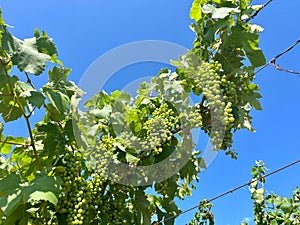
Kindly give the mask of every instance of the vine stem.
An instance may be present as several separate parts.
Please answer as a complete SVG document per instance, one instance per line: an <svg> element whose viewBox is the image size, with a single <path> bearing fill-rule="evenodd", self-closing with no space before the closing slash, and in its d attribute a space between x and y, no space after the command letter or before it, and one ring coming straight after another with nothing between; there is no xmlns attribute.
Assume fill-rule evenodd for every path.
<svg viewBox="0 0 300 225"><path fill-rule="evenodd" d="M0 143L14 145L25 146L29 147L27 146L31 146L31 144L20 143L16 143L7 141L4 141L0 140Z"/></svg>
<svg viewBox="0 0 300 225"><path fill-rule="evenodd" d="M260 12L262 10L272 2L274 0L268 0L266 3L261 6L261 8L260 8L251 16L247 19L246 18L245 22L249 22L250 20L255 18Z"/></svg>
<svg viewBox="0 0 300 225"><path fill-rule="evenodd" d="M27 115L21 103L19 102L18 97L15 93L12 85L11 82L9 75L7 72L6 67L6 65L2 60L1 63L4 69L5 74L9 88L9 89L11 93L15 99L17 104L18 104L20 110L23 115L26 122L27 128L30 138L31 143L30 145L32 148L36 159L37 165L39 170L41 170L41 166L37 152L35 145L34 137L33 136L31 127L29 119L30 115Z"/></svg>

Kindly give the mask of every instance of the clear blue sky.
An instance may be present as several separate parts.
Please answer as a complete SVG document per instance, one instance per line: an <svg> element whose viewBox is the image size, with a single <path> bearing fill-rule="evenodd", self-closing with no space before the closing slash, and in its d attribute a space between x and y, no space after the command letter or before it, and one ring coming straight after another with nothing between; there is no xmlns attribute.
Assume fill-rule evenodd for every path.
<svg viewBox="0 0 300 225"><path fill-rule="evenodd" d="M11 31L14 35L20 38L32 37L34 27L44 30L53 38L59 51L59 58L69 67L73 69L70 79L78 82L88 66L102 54L119 45L134 41L154 39L173 42L190 48L195 35L187 27L191 22L189 18L189 9L192 1L164 0L139 1L135 0L112 0L108 1L98 0L81 1L77 0L69 1L12 0L6 1L1 0L0 5L3 10L5 22L15 27ZM192 196L179 204L183 210L197 204L201 199L213 197L238 185L247 181L251 178L249 172L255 161L261 159L265 161L270 169L273 170L283 165L300 158L300 76L279 72L269 66L257 75L257 83L261 86L263 111L253 113L256 133L242 131L235 135L235 146L239 154L239 160L233 160L221 153L210 167L200 175L200 182ZM267 59L270 59L300 38L299 22L300 18L300 0L274 0L271 4L261 12L254 21L265 28L261 37L261 47L265 52ZM249 199L250 194L247 188L241 190L214 202L215 206L214 211L217 225L237 225L245 218L252 218L252 206ZM288 195L300 182L300 164L267 179L267 189L283 195ZM300 46L277 61L281 66L300 71ZM140 71L138 66L133 72L143 75L155 75L157 67L151 69L148 65L147 71ZM176 224L181 225L190 220L194 213L188 213L179 217ZM263 4L263 0L255 0L255 4ZM6 132L16 133L13 129ZM115 85L125 85L120 83Z"/></svg>

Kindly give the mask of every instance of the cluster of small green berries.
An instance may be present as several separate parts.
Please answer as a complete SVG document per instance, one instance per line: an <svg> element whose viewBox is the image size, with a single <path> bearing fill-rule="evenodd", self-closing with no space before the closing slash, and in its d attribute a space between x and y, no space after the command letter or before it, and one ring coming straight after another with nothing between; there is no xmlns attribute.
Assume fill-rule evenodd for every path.
<svg viewBox="0 0 300 225"><path fill-rule="evenodd" d="M64 157L63 164L65 170L61 177L63 181L61 188L61 195L58 203L56 207L57 211L62 214L66 214L66 220L67 224L73 225L78 224L84 224L84 220L86 213L91 207L90 203L92 202L92 193L90 188L87 183L80 175L82 169L81 162L82 161L79 157L73 156L70 152Z"/></svg>
<svg viewBox="0 0 300 225"><path fill-rule="evenodd" d="M188 126L190 128L197 128L202 126L202 118L200 109L196 107L192 107L188 109L186 113L187 115L187 120L185 125L183 126Z"/></svg>
<svg viewBox="0 0 300 225"><path fill-rule="evenodd" d="M170 109L167 103L163 103L160 107L156 108L152 114L152 117L147 120L143 125L143 129L146 130L146 137L142 140L141 141L141 150L146 151L152 151L155 153L153 154L158 154L162 152L163 151L162 146L163 143L169 142L172 138L173 135L171 131L177 122L178 120L174 113L173 109Z"/></svg>
<svg viewBox="0 0 300 225"><path fill-rule="evenodd" d="M234 105L237 105L239 101L238 96L237 87L235 83L231 81L227 80L224 78L223 77L221 84L221 85L223 92L224 97L223 97L226 102L230 102Z"/></svg>
<svg viewBox="0 0 300 225"><path fill-rule="evenodd" d="M70 152L64 157L63 164L65 170L61 176L63 181L61 188L61 194L57 205L56 206L56 212L66 215L66 225L72 225L89 224L96 221L101 222L104 215L105 215L105 221L109 219L109 224L125 224L126 221L123 219L124 209L125 211L124 204L127 194L127 192L132 191L132 188L125 186L115 184L111 182L107 183L107 179L103 176L104 172L96 172L91 174L88 179L84 179L82 174L81 157L73 156ZM106 143L101 143L105 145L113 144L111 140ZM108 193L106 187L109 186L109 191ZM115 190L115 194L111 192L111 190ZM119 188L112 188L117 185Z"/></svg>
<svg viewBox="0 0 300 225"><path fill-rule="evenodd" d="M229 125L235 121L235 119L232 113L232 104L231 102L227 102L225 109L225 113L226 125Z"/></svg>
<svg viewBox="0 0 300 225"><path fill-rule="evenodd" d="M222 67L218 62L211 61L209 64L205 62L198 66L196 73L193 76L196 84L201 88L204 95L206 99L206 107L210 109L211 117L209 133L211 140L215 147L215 149L220 149L222 143L224 126L225 114L224 116L225 103L223 99L223 93L221 87L221 78L219 74Z"/></svg>
<svg viewBox="0 0 300 225"><path fill-rule="evenodd" d="M231 148L233 143L232 136L233 138L232 129L234 128L235 124L235 119L232 113L232 104L231 102L227 102L225 109L225 115L226 125L226 129L224 135L223 141L221 149L225 150Z"/></svg>
<svg viewBox="0 0 300 225"><path fill-rule="evenodd" d="M89 153L90 153L90 155L96 163L94 166L95 171L102 177L104 177L108 175L108 165L113 158L114 154L114 150L116 149L116 145L115 147L116 142L114 138L112 137L103 136L101 140L101 141L98 142L96 146L94 146ZM110 172L109 174L110 176L114 176L115 179L118 175L115 174Z"/></svg>
<svg viewBox="0 0 300 225"><path fill-rule="evenodd" d="M158 183L155 183L155 188L156 192L164 196L168 195L169 191L169 189L168 180L163 181Z"/></svg>
<svg viewBox="0 0 300 225"><path fill-rule="evenodd" d="M112 182L113 181L108 181L109 190L106 192L102 202L102 205L98 207L97 213L97 217L98 217L100 222L99 224L108 224L113 225L128 224L127 220L125 219L124 218L124 213L128 213L127 208L126 201L127 201L129 197L129 193L133 193L133 188L128 186L126 186ZM103 220L105 220L105 223L104 222Z"/></svg>

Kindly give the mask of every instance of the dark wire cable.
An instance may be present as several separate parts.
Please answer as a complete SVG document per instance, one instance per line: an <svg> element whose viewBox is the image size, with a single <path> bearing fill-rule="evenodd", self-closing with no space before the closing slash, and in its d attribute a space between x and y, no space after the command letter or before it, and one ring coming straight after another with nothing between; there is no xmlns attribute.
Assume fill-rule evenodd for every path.
<svg viewBox="0 0 300 225"><path fill-rule="evenodd" d="M225 196L234 192L257 181L263 178L265 178L275 174L292 166L300 162L300 159L297 160L282 167L274 171L262 176L259 178L253 179L245 183L234 188L219 195L208 200L208 202L211 202ZM199 207L199 203L198 205L192 207L181 212L177 214L167 218L161 221L154 223L154 225L158 225L163 223L169 220L177 217L190 211L195 209Z"/></svg>

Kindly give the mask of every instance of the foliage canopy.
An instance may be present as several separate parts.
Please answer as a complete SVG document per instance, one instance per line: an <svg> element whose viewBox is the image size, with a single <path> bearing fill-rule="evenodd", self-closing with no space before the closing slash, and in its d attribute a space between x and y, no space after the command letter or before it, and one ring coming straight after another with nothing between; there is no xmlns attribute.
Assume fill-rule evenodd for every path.
<svg viewBox="0 0 300 225"><path fill-rule="evenodd" d="M175 200L191 195L197 181L200 168L205 168L205 162L200 156L200 151L196 151L190 132L195 128L201 129L209 135L216 150L222 150L233 158L237 158L237 154L232 145L232 136L234 132L245 128L254 132L249 114L251 109L261 110L259 88L254 82L254 69L265 64L265 58L258 46L261 27L251 23L249 19L259 7L250 5L250 0L231 1L213 0L194 0L189 17L195 21L191 26L196 36L192 49L172 63L176 66L176 71L162 70L150 82L141 84L136 98L118 90L112 93L99 92L85 103L86 114L73 113L72 102L84 94L74 82L68 80L71 69L65 68L58 55L54 42L46 33L35 30L32 38L21 40L12 35L1 16L0 26L0 111L3 121L0 125L0 150L1 154L0 179L0 224L149 224L159 222L166 224L174 224L174 218L164 221L180 212ZM116 170L108 171L109 161L113 159L131 166L146 166L162 162L173 153L175 162L190 152L190 156L183 168L166 168L176 172L166 180L143 186L124 185L107 178L108 173L116 179L121 178L142 180L148 178L142 175L123 173ZM287 213L292 211L294 217L299 216L299 191L296 190L293 200L272 195L267 197L267 203L274 203L283 213L262 213L264 197L263 192L256 184L252 188L252 197L255 201L255 214L260 215L268 215L257 218L258 224L280 224L281 219L271 223L265 221L282 216L285 222ZM7 136L3 126L20 118L26 121L28 137ZM200 212L190 224L203 224L206 220L209 211L209 203L201 204ZM45 76L47 70L48 82L39 89L32 83L31 76ZM44 115L44 119L32 125L31 120L38 108ZM202 100L192 105L188 101L190 94L198 95ZM87 162L88 156L97 163L97 169ZM81 135L76 134L73 130L79 130ZM16 68L21 72L16 76Z"/></svg>

